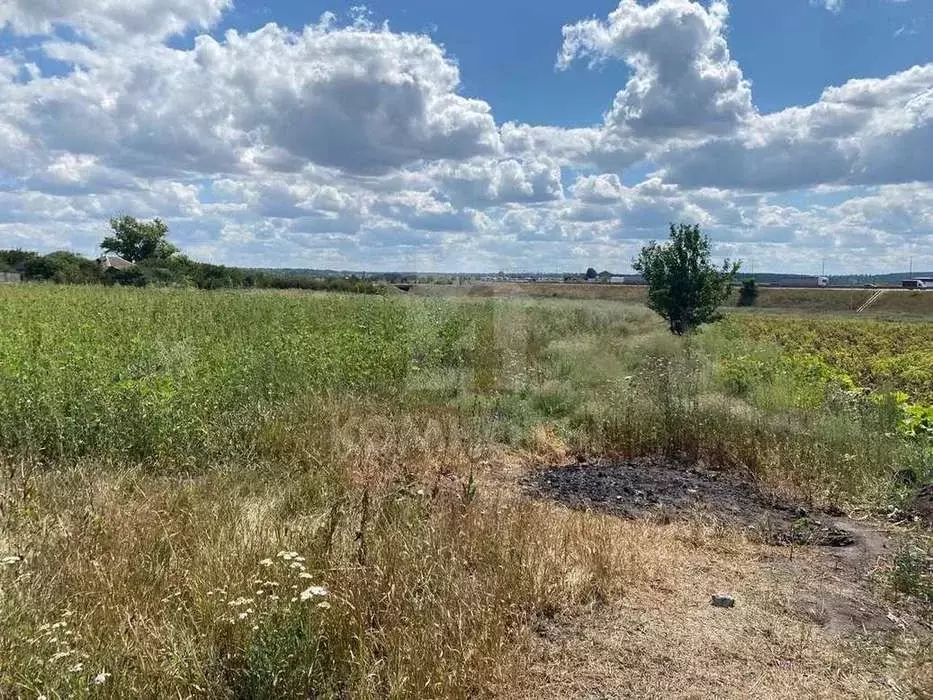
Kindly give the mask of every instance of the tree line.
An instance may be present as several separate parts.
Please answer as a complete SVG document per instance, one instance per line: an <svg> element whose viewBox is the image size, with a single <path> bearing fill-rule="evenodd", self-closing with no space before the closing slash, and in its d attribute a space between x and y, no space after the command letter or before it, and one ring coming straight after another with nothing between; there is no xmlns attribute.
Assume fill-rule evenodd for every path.
<svg viewBox="0 0 933 700"><path fill-rule="evenodd" d="M369 281L353 277L315 277L294 273L284 273L247 269L197 262L184 255L168 239L168 226L159 219L144 221L128 216L110 219L111 234L100 243L103 253L118 256L132 264L124 269L103 266L100 261L65 251L59 251L44 255L32 251L16 250L0 250L0 272L17 272L27 281L44 281L62 284L99 284L143 287L150 286L175 286L205 289L249 288L264 289L306 289L371 294L381 293L381 287Z"/></svg>

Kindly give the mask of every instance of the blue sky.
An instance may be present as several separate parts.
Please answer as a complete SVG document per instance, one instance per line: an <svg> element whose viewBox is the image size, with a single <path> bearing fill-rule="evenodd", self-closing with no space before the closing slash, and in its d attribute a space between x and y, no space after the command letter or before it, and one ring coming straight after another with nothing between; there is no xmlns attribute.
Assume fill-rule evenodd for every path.
<svg viewBox="0 0 933 700"><path fill-rule="evenodd" d="M270 0L8 0L0 12L0 246L93 253L111 215L162 216L174 239L195 258L240 265L434 270L573 269L590 266L626 271L639 247L675 221L699 222L714 240L717 253L755 261L755 268L811 273L824 257L831 272L867 272L933 266L933 158L933 72L933 6L923 0L704 0L541 2L510 0L445 3L426 0L322 3Z"/></svg>

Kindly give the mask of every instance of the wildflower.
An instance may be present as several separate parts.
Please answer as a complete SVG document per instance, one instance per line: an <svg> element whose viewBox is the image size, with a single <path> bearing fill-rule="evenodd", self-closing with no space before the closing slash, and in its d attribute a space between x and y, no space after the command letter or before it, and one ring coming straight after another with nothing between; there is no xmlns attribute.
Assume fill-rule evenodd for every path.
<svg viewBox="0 0 933 700"><path fill-rule="evenodd" d="M271 594L270 596L270 600L274 601L278 601L280 599L278 595L274 594Z"/></svg>
<svg viewBox="0 0 933 700"><path fill-rule="evenodd" d="M242 620L247 618L249 614L250 613L244 612L240 612L238 615L238 619Z"/></svg>
<svg viewBox="0 0 933 700"><path fill-rule="evenodd" d="M298 577L304 579L312 579L313 575L307 572L301 572Z"/></svg>
<svg viewBox="0 0 933 700"><path fill-rule="evenodd" d="M268 558L261 560L259 563L261 566L268 567L273 565L273 560L269 558Z"/></svg>
<svg viewBox="0 0 933 700"><path fill-rule="evenodd" d="M258 625L253 625L251 629L254 631L258 631L259 627Z"/></svg>
<svg viewBox="0 0 933 700"><path fill-rule="evenodd" d="M293 557L294 561L299 562L304 562L306 561L305 557L295 555L297 556Z"/></svg>
<svg viewBox="0 0 933 700"><path fill-rule="evenodd" d="M240 597L228 602L229 606L235 607L252 604L255 600L252 598L246 598L241 596Z"/></svg>
<svg viewBox="0 0 933 700"><path fill-rule="evenodd" d="M111 674L102 670L102 671L95 676L92 680L93 685L101 685L105 683L107 679L111 676Z"/></svg>
<svg viewBox="0 0 933 700"><path fill-rule="evenodd" d="M327 596L329 592L327 588L322 586L311 586L300 593L300 597L302 601L307 601L314 597L323 597Z"/></svg>
<svg viewBox="0 0 933 700"><path fill-rule="evenodd" d="M329 609L331 608L331 604L329 602L325 601L320 601L322 602L317 603L316 607L322 609Z"/></svg>
<svg viewBox="0 0 933 700"><path fill-rule="evenodd" d="M286 561L289 561L295 559L299 556L297 552L291 551L280 551L277 555L277 557L281 558Z"/></svg>
<svg viewBox="0 0 933 700"><path fill-rule="evenodd" d="M68 672L75 673L80 673L83 669L83 663L79 662L68 668Z"/></svg>
<svg viewBox="0 0 933 700"><path fill-rule="evenodd" d="M0 565L7 566L14 566L22 561L22 557L15 555L8 555L0 559Z"/></svg>
<svg viewBox="0 0 933 700"><path fill-rule="evenodd" d="M289 566L293 569L299 569L303 571L306 567L301 563L297 561L292 561Z"/></svg>
<svg viewBox="0 0 933 700"><path fill-rule="evenodd" d="M61 651L57 652L50 657L49 661L50 663L54 662L71 655L73 652L70 650Z"/></svg>

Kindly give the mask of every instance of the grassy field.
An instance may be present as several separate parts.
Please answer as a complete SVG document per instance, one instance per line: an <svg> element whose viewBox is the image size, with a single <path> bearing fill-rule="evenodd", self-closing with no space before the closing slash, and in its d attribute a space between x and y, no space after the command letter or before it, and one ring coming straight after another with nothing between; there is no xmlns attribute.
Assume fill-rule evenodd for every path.
<svg viewBox="0 0 933 700"><path fill-rule="evenodd" d="M601 284L513 283L483 283L462 285L417 285L414 289L415 294L427 296L486 298L557 298L587 300L607 300L641 304L645 302L647 288L642 286ZM854 312L872 297L877 290L868 289L770 288L761 286L755 308L792 313L822 313L826 314ZM933 317L933 294L923 291L888 290L864 312L869 316L909 314L920 317ZM729 302L729 306L736 306L739 297L737 289Z"/></svg>
<svg viewBox="0 0 933 700"><path fill-rule="evenodd" d="M831 505L874 518L906 506L905 471L920 483L933 477L933 452L923 430L905 430L903 405L853 392L854 382L928 398L930 324L868 325L850 319L828 328L785 317L738 316L689 338L672 338L662 322L642 306L612 300L365 297L288 293L204 292L43 286L0 287L0 697L565 697L598 691L602 672L640 696L909 696L933 687L929 637L895 629L882 637L832 634L789 614L775 601L803 584L779 574L762 575L761 563L785 562L787 552L703 519L666 525L571 510L526 496L518 485L523 474L536 467L587 458L662 455L747 473L777 491L814 507ZM878 590L922 616L933 595L922 556L877 563ZM747 592L747 605L725 623L704 602L711 587L730 586ZM897 557L923 547L922 533L899 530ZM602 619L599 641L567 633L574 626ZM835 355L833 337L852 351ZM790 553L803 566L816 555Z"/></svg>

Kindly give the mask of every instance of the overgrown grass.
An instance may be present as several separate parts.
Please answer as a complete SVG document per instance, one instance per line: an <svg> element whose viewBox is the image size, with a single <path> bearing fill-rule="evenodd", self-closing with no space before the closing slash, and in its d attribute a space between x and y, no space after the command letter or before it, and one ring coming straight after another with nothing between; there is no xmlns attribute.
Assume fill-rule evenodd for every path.
<svg viewBox="0 0 933 700"><path fill-rule="evenodd" d="M514 454L557 460L569 454L669 454L753 471L771 484L812 500L884 508L907 496L896 476L907 467L923 480L933 472L929 444L897 433L883 405L847 403L833 374L795 365L775 351L722 325L687 340L673 338L646 309L609 302L446 300L25 286L0 290L0 449L4 477L0 503L0 695L282 697L474 697L505 692L528 663L519 631L562 612L618 598L626 588L652 586L667 576L658 531L528 502L496 476Z"/></svg>

